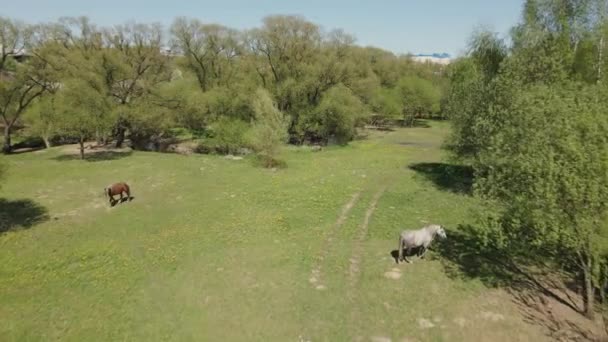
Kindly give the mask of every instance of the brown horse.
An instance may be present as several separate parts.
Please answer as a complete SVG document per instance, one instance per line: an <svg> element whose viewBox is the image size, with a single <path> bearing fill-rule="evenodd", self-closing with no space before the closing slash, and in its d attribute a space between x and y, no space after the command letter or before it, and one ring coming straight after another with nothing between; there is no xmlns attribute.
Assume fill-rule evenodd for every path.
<svg viewBox="0 0 608 342"><path fill-rule="evenodd" d="M127 197L127 200L131 201L132 199L129 186L125 182L120 182L108 186L108 187L104 188L104 192L105 196L109 198L109 202L111 206L114 206L118 201L123 202L123 193L125 193ZM113 196L120 195L120 200L115 200Z"/></svg>

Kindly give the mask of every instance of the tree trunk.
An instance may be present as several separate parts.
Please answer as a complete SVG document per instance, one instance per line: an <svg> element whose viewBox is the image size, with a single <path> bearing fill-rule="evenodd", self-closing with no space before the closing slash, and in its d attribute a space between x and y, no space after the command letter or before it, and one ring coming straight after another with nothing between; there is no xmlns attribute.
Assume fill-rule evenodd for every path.
<svg viewBox="0 0 608 342"><path fill-rule="evenodd" d="M116 140L116 148L121 148L123 144L125 137L125 133L126 129L121 126L120 125L117 129Z"/></svg>
<svg viewBox="0 0 608 342"><path fill-rule="evenodd" d="M604 263L602 263L601 272L600 282L599 287L600 302L603 306L606 302L606 290L608 286L608 266Z"/></svg>
<svg viewBox="0 0 608 342"><path fill-rule="evenodd" d="M605 304L606 294L606 288L608 285L608 279L604 277L604 278L601 283L599 288L600 298L600 302L603 306Z"/></svg>
<svg viewBox="0 0 608 342"><path fill-rule="evenodd" d="M591 258L587 257L586 263L583 267L583 281L584 285L583 287L584 303L584 307L585 315L590 319L594 319L594 308L595 292L595 288L593 284L592 273L591 275L592 269Z"/></svg>
<svg viewBox="0 0 608 342"><path fill-rule="evenodd" d="M79 141L80 149L80 156L81 160L84 160L85 158L84 138L82 137L81 136Z"/></svg>
<svg viewBox="0 0 608 342"><path fill-rule="evenodd" d="M11 153L12 149L11 142L11 131L12 125L8 124L6 124L4 131L4 143L2 149L3 154L7 154Z"/></svg>
<svg viewBox="0 0 608 342"><path fill-rule="evenodd" d="M602 72L603 52L604 46L604 39L603 35L600 39L599 45L598 60L597 80L598 85L600 82L601 84Z"/></svg>
<svg viewBox="0 0 608 342"><path fill-rule="evenodd" d="M97 146L99 146L103 145L103 137L99 130L97 129L95 133L96 141Z"/></svg>
<svg viewBox="0 0 608 342"><path fill-rule="evenodd" d="M47 149L51 147L52 147L52 145L49 138L50 137L44 136L42 138L44 142L45 146Z"/></svg>

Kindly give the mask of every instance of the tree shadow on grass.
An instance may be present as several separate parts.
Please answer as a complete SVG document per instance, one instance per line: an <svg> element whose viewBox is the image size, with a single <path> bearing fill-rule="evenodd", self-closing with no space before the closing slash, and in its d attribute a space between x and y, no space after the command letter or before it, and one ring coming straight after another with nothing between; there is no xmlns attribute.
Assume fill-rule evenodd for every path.
<svg viewBox="0 0 608 342"><path fill-rule="evenodd" d="M434 183L440 189L463 194L472 194L473 176L474 178L473 168L469 166L432 162L430 163L417 163L409 165L409 168L421 174L426 178Z"/></svg>
<svg viewBox="0 0 608 342"><path fill-rule="evenodd" d="M89 152L85 154L85 161L92 162L108 161L112 160L116 160L128 157L132 154L132 151L97 151L95 152ZM54 160L61 161L79 160L81 159L79 154L65 154L53 158Z"/></svg>
<svg viewBox="0 0 608 342"><path fill-rule="evenodd" d="M448 238L444 240L439 240L435 246L435 253L439 254L446 273L451 279L478 279L488 287L505 289L509 293L527 322L546 328L552 338L562 338L564 334L568 335L568 340L579 339L588 340L592 337L597 337L599 330L589 321L583 317L583 308L580 298L565 286L563 280L557 273L546 272L546 265L529 263L529 259L515 255L484 245L472 226L460 226L458 230L448 232Z"/></svg>
<svg viewBox="0 0 608 342"><path fill-rule="evenodd" d="M423 119L414 119L413 123L411 123L411 119L407 119L405 120L401 118L402 119L396 119L395 122L396 125L403 128L431 128L431 126L428 121L429 120Z"/></svg>
<svg viewBox="0 0 608 342"><path fill-rule="evenodd" d="M421 119L416 119L413 124L413 127L416 128L431 128L431 125L429 124L427 120Z"/></svg>
<svg viewBox="0 0 608 342"><path fill-rule="evenodd" d="M0 234L15 229L22 228L27 229L46 221L49 219L48 210L38 203L28 199L14 200L0 199Z"/></svg>
<svg viewBox="0 0 608 342"><path fill-rule="evenodd" d="M14 154L13 155L28 153L40 151L45 149L45 147L43 146L41 147L29 147L19 148L11 150L10 154Z"/></svg>

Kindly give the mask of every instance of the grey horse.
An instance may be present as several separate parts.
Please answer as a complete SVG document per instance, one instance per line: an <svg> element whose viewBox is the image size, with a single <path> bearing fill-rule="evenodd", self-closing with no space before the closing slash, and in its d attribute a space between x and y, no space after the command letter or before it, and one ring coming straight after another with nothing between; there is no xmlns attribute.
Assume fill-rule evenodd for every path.
<svg viewBox="0 0 608 342"><path fill-rule="evenodd" d="M437 236L443 239L447 237L444 229L441 225L431 224L417 230L407 230L400 233L399 240L398 255L397 264L401 261L411 262L406 258L412 248L422 247L422 251L417 254L422 257L433 240ZM403 255L403 249L406 249L406 256Z"/></svg>

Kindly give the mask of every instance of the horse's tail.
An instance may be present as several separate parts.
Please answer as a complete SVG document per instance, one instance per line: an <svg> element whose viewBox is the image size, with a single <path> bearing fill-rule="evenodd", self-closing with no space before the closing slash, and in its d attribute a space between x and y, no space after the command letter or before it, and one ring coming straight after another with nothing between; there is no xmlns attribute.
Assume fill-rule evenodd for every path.
<svg viewBox="0 0 608 342"><path fill-rule="evenodd" d="M132 199L131 198L131 194L129 185L127 183L123 183L124 185L125 191L127 195L128 200Z"/></svg>
<svg viewBox="0 0 608 342"><path fill-rule="evenodd" d="M110 190L108 187L104 187L104 196L105 198L109 198L109 194Z"/></svg>

